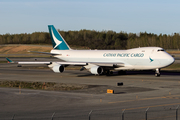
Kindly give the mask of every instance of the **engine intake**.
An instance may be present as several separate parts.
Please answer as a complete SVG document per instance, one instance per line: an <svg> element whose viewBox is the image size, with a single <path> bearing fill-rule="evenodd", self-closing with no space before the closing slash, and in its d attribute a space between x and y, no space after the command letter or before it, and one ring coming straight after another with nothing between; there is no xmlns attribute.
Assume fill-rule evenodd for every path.
<svg viewBox="0 0 180 120"><path fill-rule="evenodd" d="M60 65L55 65L57 66L52 67L52 70L56 73L60 73L64 72L65 69L64 66Z"/></svg>
<svg viewBox="0 0 180 120"><path fill-rule="evenodd" d="M90 70L91 73L94 74L102 74L103 70L103 68L99 66L93 66Z"/></svg>

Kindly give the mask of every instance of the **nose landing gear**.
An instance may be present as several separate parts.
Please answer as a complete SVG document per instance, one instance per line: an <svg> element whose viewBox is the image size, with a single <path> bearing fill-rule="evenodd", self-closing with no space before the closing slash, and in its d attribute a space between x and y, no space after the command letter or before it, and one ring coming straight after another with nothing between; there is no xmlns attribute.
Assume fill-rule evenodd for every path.
<svg viewBox="0 0 180 120"><path fill-rule="evenodd" d="M156 77L160 77L160 73L158 68L157 67L155 74Z"/></svg>

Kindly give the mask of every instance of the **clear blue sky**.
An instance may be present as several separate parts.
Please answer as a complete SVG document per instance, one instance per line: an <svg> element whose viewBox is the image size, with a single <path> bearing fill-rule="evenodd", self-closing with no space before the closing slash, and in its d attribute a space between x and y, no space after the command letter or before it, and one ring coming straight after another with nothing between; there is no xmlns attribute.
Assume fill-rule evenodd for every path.
<svg viewBox="0 0 180 120"><path fill-rule="evenodd" d="M133 33L145 32L159 34L161 33L164 34L180 33L180 0L0 0L0 34L4 34L8 33L12 34L17 33L27 33L48 31L47 25L52 24L58 29L67 31L70 30L79 30L84 29L101 31L104 30L112 30L118 32L123 31L128 33L132 32Z"/></svg>

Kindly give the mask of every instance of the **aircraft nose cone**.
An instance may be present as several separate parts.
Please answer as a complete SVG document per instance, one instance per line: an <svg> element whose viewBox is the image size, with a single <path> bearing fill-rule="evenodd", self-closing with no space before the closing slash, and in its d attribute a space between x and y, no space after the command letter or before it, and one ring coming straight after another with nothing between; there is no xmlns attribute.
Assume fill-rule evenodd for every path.
<svg viewBox="0 0 180 120"><path fill-rule="evenodd" d="M168 61L170 64L174 63L175 59L173 57L169 57L168 60Z"/></svg>

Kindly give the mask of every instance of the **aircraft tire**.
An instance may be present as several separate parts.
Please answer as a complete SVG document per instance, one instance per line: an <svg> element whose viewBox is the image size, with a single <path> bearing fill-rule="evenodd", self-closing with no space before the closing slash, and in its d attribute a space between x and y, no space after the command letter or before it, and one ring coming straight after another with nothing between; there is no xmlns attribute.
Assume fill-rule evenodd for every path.
<svg viewBox="0 0 180 120"><path fill-rule="evenodd" d="M118 71L118 75L126 75L126 71L124 71L120 70L122 71Z"/></svg>
<svg viewBox="0 0 180 120"><path fill-rule="evenodd" d="M157 77L160 77L160 74L159 73L155 73L156 78Z"/></svg>

